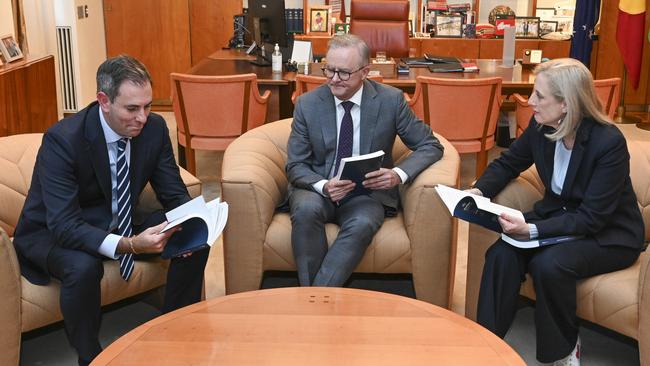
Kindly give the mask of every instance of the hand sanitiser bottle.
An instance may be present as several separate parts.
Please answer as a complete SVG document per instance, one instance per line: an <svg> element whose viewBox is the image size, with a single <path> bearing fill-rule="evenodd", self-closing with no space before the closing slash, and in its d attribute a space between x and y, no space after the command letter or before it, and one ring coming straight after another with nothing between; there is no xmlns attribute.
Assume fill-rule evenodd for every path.
<svg viewBox="0 0 650 366"><path fill-rule="evenodd" d="M274 49L274 51L272 55L272 71L275 72L282 72L282 55L279 48L279 46L276 42Z"/></svg>

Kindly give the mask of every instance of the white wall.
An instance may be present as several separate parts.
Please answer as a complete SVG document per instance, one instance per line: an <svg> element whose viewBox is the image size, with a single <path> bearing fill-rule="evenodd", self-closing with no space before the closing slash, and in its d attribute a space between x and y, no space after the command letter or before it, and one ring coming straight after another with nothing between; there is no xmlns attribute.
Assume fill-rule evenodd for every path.
<svg viewBox="0 0 650 366"><path fill-rule="evenodd" d="M12 7L12 0L0 0L0 35L10 34L14 35L14 27Z"/></svg>
<svg viewBox="0 0 650 366"><path fill-rule="evenodd" d="M77 19L77 28L78 46L77 50L79 61L79 72L81 85L80 94L81 109L89 103L96 100L96 72L100 64L106 60L106 43L104 29L104 24L102 0L76 0L74 6L87 5L89 17L82 19ZM76 15L76 7L74 10Z"/></svg>
<svg viewBox="0 0 650 366"><path fill-rule="evenodd" d="M95 77L97 68L106 58L106 44L105 39L102 0L56 0L55 5L55 22L57 26L70 26L72 30L73 58L78 99L78 108L81 109L96 99L96 88ZM87 5L89 17L77 20L77 11L76 6Z"/></svg>

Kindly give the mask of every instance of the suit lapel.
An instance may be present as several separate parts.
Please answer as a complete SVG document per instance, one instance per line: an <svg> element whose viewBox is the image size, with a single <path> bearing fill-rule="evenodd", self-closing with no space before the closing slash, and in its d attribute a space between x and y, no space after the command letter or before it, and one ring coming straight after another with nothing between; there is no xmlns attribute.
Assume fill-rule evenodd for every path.
<svg viewBox="0 0 650 366"><path fill-rule="evenodd" d="M327 170L324 175L328 175L331 170L335 160L337 140L336 109L333 96L328 86L325 84L316 90L321 101L319 105L313 106L317 113L315 114L318 118L317 122L320 126L323 139L323 146L328 152L326 159L326 164Z"/></svg>
<svg viewBox="0 0 650 366"><path fill-rule="evenodd" d="M561 196L566 197L571 192L571 188L574 182L585 153L585 147L588 142L589 136L593 125L590 123L586 123L586 120L583 120L580 125L576 134L576 138L574 144L562 189Z"/></svg>
<svg viewBox="0 0 650 366"><path fill-rule="evenodd" d="M110 173L109 160L107 147L101 124L99 117L99 106L97 102L93 102L90 106L86 108L86 113L84 117L85 129L85 148L91 161L94 172L106 200L110 203L112 199L111 189L112 189Z"/></svg>
<svg viewBox="0 0 650 366"><path fill-rule="evenodd" d="M545 135L551 130L547 127L542 127L541 134L539 138L542 140L544 165L543 163L544 173L543 179L547 187L551 187L551 183L553 175L554 162L555 148L555 142L550 140Z"/></svg>
<svg viewBox="0 0 650 366"><path fill-rule="evenodd" d="M364 81L364 87L362 97L360 119L360 154L365 154L370 153L371 143L372 143L380 106L378 101L376 98L377 92L371 83L367 81Z"/></svg>

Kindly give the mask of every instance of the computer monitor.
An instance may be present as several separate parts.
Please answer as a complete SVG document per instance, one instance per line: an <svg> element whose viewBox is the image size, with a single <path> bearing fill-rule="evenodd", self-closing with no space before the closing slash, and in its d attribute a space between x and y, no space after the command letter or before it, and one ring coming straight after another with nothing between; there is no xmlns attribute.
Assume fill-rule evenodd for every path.
<svg viewBox="0 0 650 366"><path fill-rule="evenodd" d="M276 42L281 47L288 47L288 37L286 29L285 8L284 0L248 0L248 8L247 19L248 29L252 32L253 40L259 45L264 44L273 46Z"/></svg>

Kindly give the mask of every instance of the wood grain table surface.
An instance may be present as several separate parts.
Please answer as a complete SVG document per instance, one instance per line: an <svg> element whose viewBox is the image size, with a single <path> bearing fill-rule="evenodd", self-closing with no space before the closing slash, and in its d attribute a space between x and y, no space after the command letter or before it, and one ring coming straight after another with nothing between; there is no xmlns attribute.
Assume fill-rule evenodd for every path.
<svg viewBox="0 0 650 366"><path fill-rule="evenodd" d="M131 331L106 348L91 365L352 365L526 365L520 356L502 340L477 324L448 310L417 300L395 295L357 289L304 287L253 291L216 298L186 307L152 320Z"/></svg>

